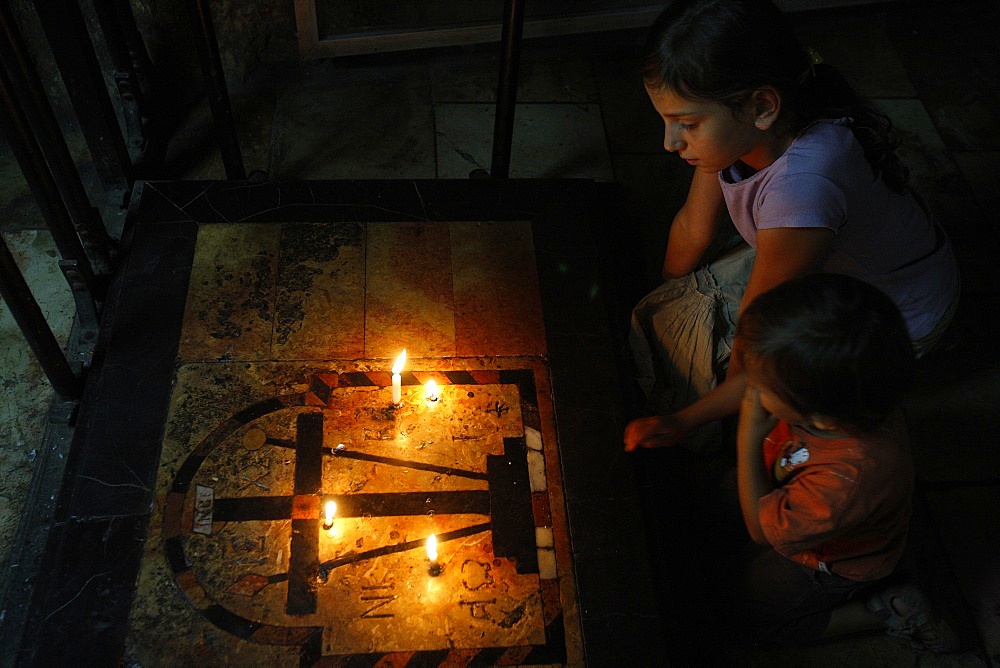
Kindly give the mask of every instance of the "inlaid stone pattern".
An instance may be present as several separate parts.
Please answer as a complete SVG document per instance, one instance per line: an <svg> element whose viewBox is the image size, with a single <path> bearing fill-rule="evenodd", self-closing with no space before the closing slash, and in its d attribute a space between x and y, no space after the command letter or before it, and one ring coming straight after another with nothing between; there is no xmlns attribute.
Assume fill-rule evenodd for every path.
<svg viewBox="0 0 1000 668"><path fill-rule="evenodd" d="M582 643L530 222L204 224L199 231L158 475L155 504L129 625L127 660L145 666L201 663L219 665L529 665L582 664ZM399 377L401 400L393 404L392 364L405 347L408 356ZM432 535L438 544L436 557L426 547ZM436 396L427 395L431 380L440 388Z"/></svg>
<svg viewBox="0 0 1000 668"><path fill-rule="evenodd" d="M517 665L574 663L580 656L576 599L548 379L544 367L526 358L507 358L502 369L483 361L417 361L405 374L401 403L392 405L389 373L359 365L245 364L191 363L180 368L165 440L154 515L130 626L129 657L143 665L158 665L162 655L174 661L229 657L280 665L324 665L325 661L361 660L456 665L481 662ZM425 546L432 533L438 540L438 559L432 563ZM438 399L428 399L425 384L434 379L440 387ZM332 500L337 507L328 525L324 508Z"/></svg>

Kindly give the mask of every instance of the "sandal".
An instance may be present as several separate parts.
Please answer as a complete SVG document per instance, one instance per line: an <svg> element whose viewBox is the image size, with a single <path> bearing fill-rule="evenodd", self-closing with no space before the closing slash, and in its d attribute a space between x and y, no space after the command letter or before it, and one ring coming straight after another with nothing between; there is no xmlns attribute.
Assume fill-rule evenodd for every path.
<svg viewBox="0 0 1000 668"><path fill-rule="evenodd" d="M865 602L867 609L888 625L887 634L909 640L914 647L930 650L937 653L955 652L959 647L958 637L949 625L935 613L926 597L916 586L909 584L888 587L874 592Z"/></svg>

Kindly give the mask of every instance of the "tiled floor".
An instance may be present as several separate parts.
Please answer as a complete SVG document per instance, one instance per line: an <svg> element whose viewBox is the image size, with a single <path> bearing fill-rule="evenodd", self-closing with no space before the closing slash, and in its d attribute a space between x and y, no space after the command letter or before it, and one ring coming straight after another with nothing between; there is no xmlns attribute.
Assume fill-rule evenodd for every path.
<svg viewBox="0 0 1000 668"><path fill-rule="evenodd" d="M622 455L619 436L630 407L617 399L620 334L629 306L655 283L669 218L684 197L688 168L660 148L661 129L634 73L635 32L528 42L523 55L510 176L529 179L578 177L597 181L603 207L584 212L577 236L567 231L567 211L580 204L562 194L544 201L549 191L512 196L488 184L468 201L403 183L380 196L339 188L338 197L367 217L397 213L439 220L461 220L462 210L474 208L467 220L532 220L563 466L564 484L588 665L700 663L718 643L707 624L692 628L683 599L683 580L668 569L686 542L668 516L664 533L649 532L652 560L644 559L646 541L640 531L624 532L628 545L608 543L608 526L623 532L650 494L635 486L647 467ZM1000 329L1000 222L989 168L1000 158L997 73L1000 47L991 31L1000 23L1000 11L992 1L969 0L950 4L912 3L797 15L803 37L888 110L903 135L913 180L954 240L963 269L964 297L948 347L925 365L925 379L911 401L919 476L916 560L921 576L958 627L967 651L953 657L929 657L891 638L864 637L782 652L740 651L719 661L753 665L1000 665L1000 486L1000 369L990 334ZM264 170L273 183L313 179L465 179L473 169L489 168L497 58L486 48L308 64L301 78L232 92L247 171ZM121 505L92 508L92 521L56 522L57 546L76 540L80 554L116 554L113 570L101 559L55 560L59 577L42 581L40 607L27 609L34 583L24 561L44 538L56 490L38 481L66 452L42 439L45 409L51 399L36 368L19 371L4 357L5 411L3 457L11 463L3 494L4 548L5 560L4 639L19 631L11 620L28 618L29 635L73 613L92 647L120 653L126 630L104 622L99 602L126 598L133 583L112 575L139 570L135 536L144 533L150 503L141 483L121 488ZM210 119L205 105L192 109L174 135L156 179L223 179L225 173L210 139ZM12 164L3 159L4 239L30 264L55 255ZM288 183L298 208L282 213L284 222L310 221L324 194ZM61 282L25 270L46 306L56 307ZM175 258L150 252L170 239L129 251L168 270ZM39 661L55 650L29 638L20 656ZM375 328L362 356L387 357ZM4 351L30 361L14 330ZM200 222L205 215L193 198L176 200ZM138 443L147 437L138 414L127 417ZM176 292L177 286L148 285L147 297ZM51 315L62 337L70 330L68 317ZM214 359L238 352L228 345L207 355ZM288 331L290 346L312 346ZM649 605L652 591L659 593L659 613ZM124 303L116 317L135 317ZM141 342L129 353L143 358ZM369 299L385 300L373 287ZM243 209L254 216L267 207ZM26 527L22 514L39 525Z"/></svg>

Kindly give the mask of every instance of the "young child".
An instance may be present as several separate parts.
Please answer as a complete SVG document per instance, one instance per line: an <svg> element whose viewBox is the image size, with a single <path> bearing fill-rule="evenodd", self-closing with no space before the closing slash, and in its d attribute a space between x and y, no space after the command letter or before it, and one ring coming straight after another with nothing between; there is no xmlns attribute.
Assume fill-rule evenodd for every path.
<svg viewBox="0 0 1000 668"><path fill-rule="evenodd" d="M855 93L841 74L801 46L785 16L768 0L673 0L655 21L648 36L643 73L647 94L665 124L664 147L694 166L688 197L671 224L663 266L664 283L636 305L630 337L637 380L646 397L645 417L632 421L625 430L626 449L683 443L694 450L719 448L718 420L736 414L745 384L737 356L731 356L734 329L743 305L789 278L817 271L846 274L866 280L890 296L902 313L916 351L926 350L940 338L957 305L960 278L949 241L906 187L906 170L893 151L895 145L888 119ZM706 258L728 214L740 234L739 247L717 259Z"/></svg>
<svg viewBox="0 0 1000 668"><path fill-rule="evenodd" d="M737 618L762 641L798 642L881 628L937 652L957 649L957 638L914 585L877 586L894 572L905 550L914 476L900 401L914 370L914 354L904 321L889 297L863 281L842 275L814 274L789 280L755 298L742 314L736 330L737 354L747 379L737 428L737 482L739 503L749 535L761 548L737 570L741 581L729 590Z"/></svg>

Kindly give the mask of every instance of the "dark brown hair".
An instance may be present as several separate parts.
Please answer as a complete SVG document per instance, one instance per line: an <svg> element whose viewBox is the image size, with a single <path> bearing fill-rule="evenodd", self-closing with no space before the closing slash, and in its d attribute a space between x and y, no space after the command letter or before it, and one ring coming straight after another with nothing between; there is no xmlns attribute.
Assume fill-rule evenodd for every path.
<svg viewBox="0 0 1000 668"><path fill-rule="evenodd" d="M896 409L914 374L915 358L904 320L892 300L877 288L859 279L839 274L812 274L789 280L755 298L740 316L736 331L736 350L745 367L760 375L767 388L796 411L806 416L822 415L834 419L839 426L853 432L867 431L880 424Z"/></svg>
<svg viewBox="0 0 1000 668"><path fill-rule="evenodd" d="M854 90L840 72L830 65L813 62L813 57L800 43L786 17L770 0L673 0L658 16L648 33L643 57L642 74L646 85L654 89L666 88L687 99L714 101L736 110L749 99L752 92L760 86L774 86L782 96L782 121L796 134L818 119L846 117L876 177L881 177L892 190L902 193L906 189L908 170L895 153L898 143L889 118Z"/></svg>

